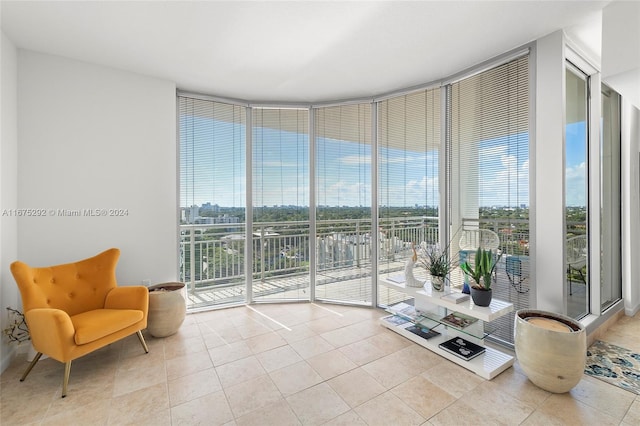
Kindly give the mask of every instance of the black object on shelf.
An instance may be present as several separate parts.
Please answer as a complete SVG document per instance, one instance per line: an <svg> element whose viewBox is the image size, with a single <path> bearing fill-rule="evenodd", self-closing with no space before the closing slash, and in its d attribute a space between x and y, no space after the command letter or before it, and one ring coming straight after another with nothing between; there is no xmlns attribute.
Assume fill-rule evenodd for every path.
<svg viewBox="0 0 640 426"><path fill-rule="evenodd" d="M417 325L412 325L414 326L407 327L406 330L411 332L425 339L429 339L436 336L442 334L432 329L424 328Z"/></svg>
<svg viewBox="0 0 640 426"><path fill-rule="evenodd" d="M485 352L485 348L474 343L468 341L460 337L456 337L440 344L439 343L439 347L463 359L468 360L472 359L477 356L484 352Z"/></svg>

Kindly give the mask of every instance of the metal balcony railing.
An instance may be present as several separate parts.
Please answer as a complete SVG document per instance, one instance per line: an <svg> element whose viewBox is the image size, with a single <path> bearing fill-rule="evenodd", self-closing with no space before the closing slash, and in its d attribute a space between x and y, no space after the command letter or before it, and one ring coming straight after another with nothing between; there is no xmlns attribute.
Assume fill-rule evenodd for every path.
<svg viewBox="0 0 640 426"><path fill-rule="evenodd" d="M407 258L412 254L411 243L437 244L438 240L438 219L434 217L405 217L379 220L379 229L372 232L371 221L366 219L316 221L315 236L311 237L309 221L255 223L250 233L253 259L245 259L246 237L245 224L180 225L180 279L187 284L190 309L204 306L244 302L248 273L255 299L308 297L305 291L310 285L310 248L313 243L316 248L316 296L324 299L360 302L371 300L372 288L367 283L376 274L401 271ZM530 283L529 274L529 232L527 219L464 219L464 229L490 229L499 235L502 260L496 273L497 283L494 296L514 303L517 308L528 307ZM378 271L372 271L373 240L378 239ZM461 285L464 278L458 267L451 276L452 285ZM378 303L394 302L395 294L378 293ZM511 331L508 318L503 326L504 335L496 337L508 342Z"/></svg>
<svg viewBox="0 0 640 426"><path fill-rule="evenodd" d="M365 268L371 265L372 247L372 238L379 238L380 260L402 260L411 254L411 242L419 243L423 241L432 244L438 241L438 218L424 217L408 217L400 219L380 219L380 229L372 234L371 221L367 219L316 221L316 238L310 240L309 221L269 222L254 224L251 235L253 259L245 262L245 250L246 238L244 224L226 224L180 225L180 278L191 292L200 291L222 286L237 285L244 282L248 267L253 279L263 281L275 277L283 278L309 273L310 244L316 244L317 261L317 271L324 273L347 268Z"/></svg>

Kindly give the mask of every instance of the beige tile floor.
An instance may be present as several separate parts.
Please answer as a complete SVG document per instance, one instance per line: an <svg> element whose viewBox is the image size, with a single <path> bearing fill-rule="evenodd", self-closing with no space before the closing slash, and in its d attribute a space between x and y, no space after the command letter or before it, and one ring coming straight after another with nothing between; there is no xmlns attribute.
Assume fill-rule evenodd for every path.
<svg viewBox="0 0 640 426"><path fill-rule="evenodd" d="M517 364L492 380L485 380L378 325L382 310L314 304L275 304L241 307L189 315L178 334L162 339L147 336L150 353L145 355L135 335L76 361L72 365L68 396L60 399L63 365L50 359L41 360L24 383L18 380L26 365L25 355L20 355L0 377L0 422L3 426L36 424L51 425L350 425L640 425L640 397L587 376L570 392L558 395L541 390L528 381ZM606 334L640 346L640 319L640 314L634 318L623 317Z"/></svg>

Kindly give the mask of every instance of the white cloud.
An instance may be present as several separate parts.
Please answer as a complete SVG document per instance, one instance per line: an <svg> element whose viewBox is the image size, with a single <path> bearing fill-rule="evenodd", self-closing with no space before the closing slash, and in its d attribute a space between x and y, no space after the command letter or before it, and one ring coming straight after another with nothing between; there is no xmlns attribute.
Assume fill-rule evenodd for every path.
<svg viewBox="0 0 640 426"><path fill-rule="evenodd" d="M507 155L506 146L491 147L494 149L483 151L483 156L488 151L494 156L493 160L482 157L483 164L486 168L481 171L481 178L479 184L480 203L482 206L505 205L516 206L529 203L529 181L528 160L524 161L518 168L518 158L513 155ZM499 162L498 167L492 167L491 161L495 163Z"/></svg>
<svg viewBox="0 0 640 426"><path fill-rule="evenodd" d="M508 145L492 145L486 148L482 148L480 154L481 158L500 157L504 155L507 151Z"/></svg>
<svg viewBox="0 0 640 426"><path fill-rule="evenodd" d="M358 182L349 183L343 180L340 180L326 187L326 189L319 194L317 201L319 205L337 206L348 205L352 206L361 204L368 207L371 203L371 195L370 197L371 188L370 184Z"/></svg>
<svg viewBox="0 0 640 426"><path fill-rule="evenodd" d="M362 155L364 156L356 155L353 155L349 156L344 156L339 159L340 163L344 165L354 165L371 164L371 159L370 155Z"/></svg>
<svg viewBox="0 0 640 426"><path fill-rule="evenodd" d="M586 206L586 190L587 186L586 177L586 166L585 161L572 167L567 167L565 170L565 186L566 190L565 201L567 206Z"/></svg>

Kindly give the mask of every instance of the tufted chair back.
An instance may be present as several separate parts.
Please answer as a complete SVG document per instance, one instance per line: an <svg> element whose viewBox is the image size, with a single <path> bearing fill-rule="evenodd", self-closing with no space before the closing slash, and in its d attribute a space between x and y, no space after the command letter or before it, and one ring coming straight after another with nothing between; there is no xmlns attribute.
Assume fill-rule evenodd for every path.
<svg viewBox="0 0 640 426"><path fill-rule="evenodd" d="M71 316L96 309L104 308L107 293L117 286L115 271L120 254L120 249L112 248L93 257L76 262L48 267L31 267L23 262L17 261L10 266L17 283L23 300L23 309L25 313L36 308L53 308L62 310Z"/></svg>

